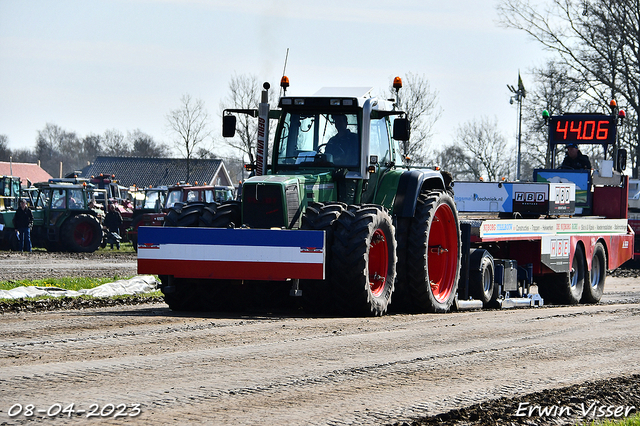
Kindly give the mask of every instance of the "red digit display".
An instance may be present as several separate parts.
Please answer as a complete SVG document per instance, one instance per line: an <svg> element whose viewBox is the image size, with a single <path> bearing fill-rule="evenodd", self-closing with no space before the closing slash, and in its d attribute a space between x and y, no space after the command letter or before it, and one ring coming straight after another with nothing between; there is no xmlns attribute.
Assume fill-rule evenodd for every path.
<svg viewBox="0 0 640 426"><path fill-rule="evenodd" d="M573 116L563 116L553 117L550 128L552 140L555 144L565 144L573 142L578 143L615 143L615 119L604 115L575 115Z"/></svg>

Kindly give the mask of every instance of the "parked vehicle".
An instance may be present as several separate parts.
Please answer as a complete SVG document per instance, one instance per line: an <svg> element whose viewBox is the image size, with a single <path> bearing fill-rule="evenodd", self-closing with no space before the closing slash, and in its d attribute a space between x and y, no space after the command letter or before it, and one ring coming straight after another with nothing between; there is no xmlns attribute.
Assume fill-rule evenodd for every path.
<svg viewBox="0 0 640 426"><path fill-rule="evenodd" d="M99 247L102 237L101 218L103 214L101 210L90 208L89 203L99 195L103 195L104 191L94 188L90 185L64 182L56 183L43 182L35 184L33 189L25 192L31 201L31 207L34 218L34 222L31 237L33 247L43 247L50 251L93 252ZM14 235L13 222L14 211L2 215L4 222L4 231L3 236Z"/></svg>

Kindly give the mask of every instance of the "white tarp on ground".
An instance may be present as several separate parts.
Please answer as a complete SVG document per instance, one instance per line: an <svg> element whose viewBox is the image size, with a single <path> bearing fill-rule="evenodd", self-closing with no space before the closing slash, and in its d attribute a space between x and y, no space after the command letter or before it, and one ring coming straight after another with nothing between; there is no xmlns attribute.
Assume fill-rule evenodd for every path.
<svg viewBox="0 0 640 426"><path fill-rule="evenodd" d="M41 287L37 286L19 287L9 290L0 290L0 299L12 299L27 298L39 296L72 297L83 295L87 295L95 297L107 297L119 295L126 295L152 292L158 289L158 283L154 276L148 275L144 275L125 280L119 280L90 289L84 289L77 291L70 290L54 287Z"/></svg>

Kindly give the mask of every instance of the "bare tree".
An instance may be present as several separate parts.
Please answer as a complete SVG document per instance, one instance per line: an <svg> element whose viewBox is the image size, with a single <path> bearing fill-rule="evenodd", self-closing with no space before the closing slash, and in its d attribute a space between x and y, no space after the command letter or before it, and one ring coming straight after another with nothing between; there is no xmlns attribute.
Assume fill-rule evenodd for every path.
<svg viewBox="0 0 640 426"><path fill-rule="evenodd" d="M261 87L255 75L242 75L234 74L229 83L229 94L221 104L221 110L228 109L257 109L261 98ZM257 136L257 120L249 115L243 114L237 115L236 136L233 138L224 139L226 143L233 148L248 156L249 162L253 164L255 160Z"/></svg>
<svg viewBox="0 0 640 426"><path fill-rule="evenodd" d="M131 132L128 132L127 139L128 142L131 147L129 154L130 156L143 157L167 157L170 152L169 148L164 144L155 141L153 137L143 132L139 128Z"/></svg>
<svg viewBox="0 0 640 426"><path fill-rule="evenodd" d="M548 49L556 54L557 60L570 69L587 85L584 95L596 108L606 108L608 98L617 98L625 103L635 114L635 120L630 120L636 128L634 141L623 142L638 145L638 120L640 116L639 92L640 88L640 2L636 0L548 0L544 2L537 0L503 0L498 9L501 24L507 27L523 30ZM635 132L620 132L623 138ZM639 172L634 167L634 177Z"/></svg>
<svg viewBox="0 0 640 426"><path fill-rule="evenodd" d="M0 161L7 161L10 159L11 155L11 150L8 146L8 136L4 134L0 134Z"/></svg>
<svg viewBox="0 0 640 426"><path fill-rule="evenodd" d="M103 148L102 151L105 155L114 156L122 156L127 154L128 149L125 143L125 137L123 133L115 129L111 129L105 131L102 137Z"/></svg>
<svg viewBox="0 0 640 426"><path fill-rule="evenodd" d="M70 132L63 129L59 126L48 122L43 130L38 131L35 153L41 162L41 167L54 177L60 175L60 162L63 166L63 174L74 170L78 167L77 163L78 159L76 151L80 150L80 142L75 132Z"/></svg>
<svg viewBox="0 0 640 426"><path fill-rule="evenodd" d="M522 163L523 176L532 176L533 168L540 168L549 167L551 163L551 153L548 149L548 128L542 116L542 111L547 110L550 115L560 115L566 112L580 112L591 108L584 98L584 94L588 86L565 64L550 60L543 67L535 67L530 74L533 78L534 84L530 87L526 101L523 105L523 133L522 146L523 150Z"/></svg>
<svg viewBox="0 0 640 426"><path fill-rule="evenodd" d="M169 130L174 135L174 143L179 152L183 155L186 160L186 181L188 182L190 178L190 161L197 149L207 138L211 136L210 123L210 118L203 101L200 99L192 99L191 95L186 94L181 97L181 107L172 111L166 116Z"/></svg>
<svg viewBox="0 0 640 426"><path fill-rule="evenodd" d="M399 93L399 109L406 112L406 116L411 126L411 133L410 140L400 144L403 156L411 158L411 162L417 164L427 164L434 159L435 155L429 143L433 135L433 129L442 112L438 106L437 91L431 89L429 82L425 76L408 73L403 77L403 87ZM395 89L391 86L388 92L395 97Z"/></svg>
<svg viewBox="0 0 640 426"><path fill-rule="evenodd" d="M505 136L499 132L496 118L492 121L483 116L479 121L475 120L464 124L458 127L456 134L456 145L467 151L469 155L462 158L469 171L473 174L475 179L486 176L489 181L496 181L501 178L509 176L510 168L510 164L513 163L513 157L507 145Z"/></svg>
<svg viewBox="0 0 640 426"><path fill-rule="evenodd" d="M451 145L446 147L436 154L435 163L437 165L442 169L452 174L454 180L458 181L471 180L478 180L482 174L480 165L478 160L474 158L460 145Z"/></svg>

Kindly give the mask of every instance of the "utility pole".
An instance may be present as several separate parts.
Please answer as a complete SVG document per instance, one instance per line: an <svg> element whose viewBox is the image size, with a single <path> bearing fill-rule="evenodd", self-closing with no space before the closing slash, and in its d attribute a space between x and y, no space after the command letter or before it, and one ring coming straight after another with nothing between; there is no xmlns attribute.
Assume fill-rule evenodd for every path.
<svg viewBox="0 0 640 426"><path fill-rule="evenodd" d="M522 132L521 128L522 122L522 102L526 95L526 91L522 82L521 76L519 72L518 77L518 89L511 85L507 85L508 89L514 94L510 99L510 104L514 104L514 101L518 103L518 115L517 138L517 156L516 177L516 181L520 181L521 173L521 140Z"/></svg>

